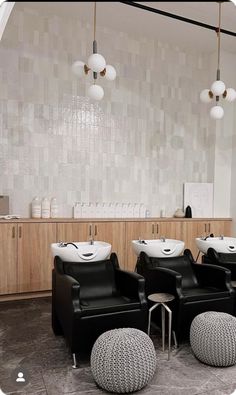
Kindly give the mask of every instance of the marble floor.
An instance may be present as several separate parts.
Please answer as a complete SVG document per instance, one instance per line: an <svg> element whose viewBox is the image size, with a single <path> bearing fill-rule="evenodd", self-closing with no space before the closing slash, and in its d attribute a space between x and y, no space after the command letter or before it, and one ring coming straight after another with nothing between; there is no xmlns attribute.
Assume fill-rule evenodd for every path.
<svg viewBox="0 0 236 395"><path fill-rule="evenodd" d="M89 357L84 355L79 369L73 370L71 356L63 338L54 336L51 329L51 318L50 311L51 301L49 297L40 299L28 300L17 302L8 302L0 303L0 394L23 395L35 394L40 395L58 395L63 394L96 395L107 394L98 388L93 380L89 365ZM215 368L200 363L192 354L188 343L183 344L177 349L173 348L170 361L167 360L167 351L163 353L160 346L160 335L157 331L152 336L155 345L158 361L156 374L147 386L138 393L142 395L192 395L196 394L213 395L232 394L236 388L236 366L224 368ZM19 372L23 372L25 380L24 384L15 380L20 378Z"/></svg>

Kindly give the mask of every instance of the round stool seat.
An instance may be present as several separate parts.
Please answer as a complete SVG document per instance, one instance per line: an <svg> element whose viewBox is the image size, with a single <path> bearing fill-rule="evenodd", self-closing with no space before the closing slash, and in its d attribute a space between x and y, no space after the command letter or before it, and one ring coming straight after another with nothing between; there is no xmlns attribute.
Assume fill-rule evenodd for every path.
<svg viewBox="0 0 236 395"><path fill-rule="evenodd" d="M192 322L190 329L190 343L194 354L200 361L213 366L230 366L236 364L236 318L228 313L209 311L208 312L202 313L196 316Z"/></svg>
<svg viewBox="0 0 236 395"><path fill-rule="evenodd" d="M153 293L155 294L150 294L148 297L149 300L156 303L165 303L171 301L175 298L172 294L166 293Z"/></svg>
<svg viewBox="0 0 236 395"><path fill-rule="evenodd" d="M157 360L153 342L146 333L134 328L121 328L110 330L99 336L92 349L91 356L91 369L94 379L99 386L109 392L126 393L139 390L144 387L153 376L156 369Z"/></svg>

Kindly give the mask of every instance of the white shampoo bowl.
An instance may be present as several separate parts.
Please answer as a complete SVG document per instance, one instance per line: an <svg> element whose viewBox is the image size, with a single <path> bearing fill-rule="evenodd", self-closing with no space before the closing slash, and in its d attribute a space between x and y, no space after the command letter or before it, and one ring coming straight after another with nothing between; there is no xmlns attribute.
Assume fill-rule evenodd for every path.
<svg viewBox="0 0 236 395"><path fill-rule="evenodd" d="M149 240L132 240L132 244L133 250L138 257L141 251L142 251L146 252L148 256L155 257L174 257L178 256L183 252L184 248L184 242L179 240L171 239L165 239L165 242L161 239L153 239Z"/></svg>
<svg viewBox="0 0 236 395"><path fill-rule="evenodd" d="M222 253L236 253L236 238L230 237L209 237L205 240L202 238L197 238L195 239L196 243L197 246L200 251L205 254L206 254L209 247L214 248L217 252Z"/></svg>
<svg viewBox="0 0 236 395"><path fill-rule="evenodd" d="M74 262L97 261L103 260L107 259L111 251L111 244L101 241L94 241L92 245L90 242L82 242L60 243L51 243L51 249L53 257L58 256L64 261Z"/></svg>

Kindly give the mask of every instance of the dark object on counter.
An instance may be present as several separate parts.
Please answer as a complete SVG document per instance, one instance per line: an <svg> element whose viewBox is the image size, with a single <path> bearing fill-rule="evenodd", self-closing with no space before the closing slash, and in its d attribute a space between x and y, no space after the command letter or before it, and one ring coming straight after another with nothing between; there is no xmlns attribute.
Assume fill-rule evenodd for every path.
<svg viewBox="0 0 236 395"><path fill-rule="evenodd" d="M190 206L187 206L185 212L185 218L192 218L192 211Z"/></svg>

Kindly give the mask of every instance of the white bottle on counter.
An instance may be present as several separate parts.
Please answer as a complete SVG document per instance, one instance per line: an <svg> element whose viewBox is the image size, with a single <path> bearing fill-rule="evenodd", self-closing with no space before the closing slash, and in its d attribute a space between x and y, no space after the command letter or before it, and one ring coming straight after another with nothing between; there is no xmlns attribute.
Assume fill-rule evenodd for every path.
<svg viewBox="0 0 236 395"><path fill-rule="evenodd" d="M41 202L40 198L36 196L32 201L31 206L31 210L32 218L41 218Z"/></svg>
<svg viewBox="0 0 236 395"><path fill-rule="evenodd" d="M82 213L81 212L82 206L80 202L75 202L75 204L73 210L73 217L76 218L80 218L82 217Z"/></svg>
<svg viewBox="0 0 236 395"><path fill-rule="evenodd" d="M140 206L140 212L139 216L142 218L144 218L146 215L146 209L143 203L141 203Z"/></svg>
<svg viewBox="0 0 236 395"><path fill-rule="evenodd" d="M50 202L48 198L46 197L45 196L42 200L42 205L41 203L42 209L42 218L50 218Z"/></svg>
<svg viewBox="0 0 236 395"><path fill-rule="evenodd" d="M54 196L51 200L50 205L50 212L51 218L57 218L59 213L59 209L58 205L57 200Z"/></svg>

